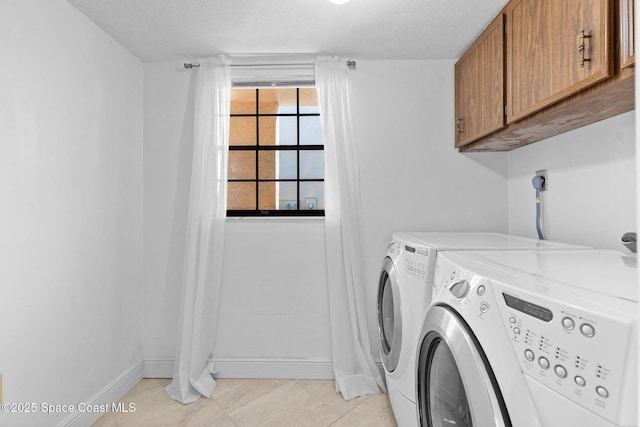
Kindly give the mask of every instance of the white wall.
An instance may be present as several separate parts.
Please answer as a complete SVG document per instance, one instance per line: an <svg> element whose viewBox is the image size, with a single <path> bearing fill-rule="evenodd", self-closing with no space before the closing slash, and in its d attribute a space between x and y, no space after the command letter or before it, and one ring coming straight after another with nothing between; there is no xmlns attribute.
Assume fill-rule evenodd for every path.
<svg viewBox="0 0 640 427"><path fill-rule="evenodd" d="M187 215L193 130L193 96L196 73L189 72L176 63L146 63L144 67L144 185L144 331L143 342L145 365L145 376L172 376L172 362L175 352L179 305L181 296L180 287Z"/></svg>
<svg viewBox="0 0 640 427"><path fill-rule="evenodd" d="M636 231L636 202L635 121L634 111L509 152L509 231L514 234L536 237L535 222L535 193L530 181L537 170L547 169L548 181L548 191L542 193L544 233L547 239L603 248L626 250L620 243L621 236L628 231Z"/></svg>
<svg viewBox="0 0 640 427"><path fill-rule="evenodd" d="M507 154L459 155L453 147L453 61L358 61L358 69L352 72L356 134L360 144L363 220L365 236L369 324L374 355L378 354L375 297L379 270L392 230L470 230L507 231ZM321 220L268 219L228 220L223 294L217 354L222 359L219 368L221 375L252 374L247 364L260 367L260 374L277 376L304 367L308 375L323 375L329 366L330 350L324 247L324 227ZM184 71L180 63L150 63L144 65L145 169L145 326L144 349L148 375L166 375L175 351L176 324L180 291L189 174L194 74Z"/></svg>
<svg viewBox="0 0 640 427"><path fill-rule="evenodd" d="M324 222L320 219L228 219L223 282L222 307L220 314L218 352L221 374L228 376L251 376L332 378L328 304L325 263Z"/></svg>
<svg viewBox="0 0 640 427"><path fill-rule="evenodd" d="M360 152L365 258L370 339L377 359L379 354L376 311L377 285L378 275L392 231L482 231L507 232L507 166L505 153L459 154L454 147L453 119L454 115L454 61L358 61L358 69L351 74L354 96L353 108L359 141Z"/></svg>
<svg viewBox="0 0 640 427"><path fill-rule="evenodd" d="M0 345L0 370L3 374L3 401L77 405L82 402L97 402L128 388L140 378L142 317L142 64L64 0L0 1L0 50L4 58L0 73L0 319L2 334ZM78 419L77 414L59 413L47 416L39 411L35 414L16 415L0 413L0 425L42 426L75 421L87 425L93 417Z"/></svg>

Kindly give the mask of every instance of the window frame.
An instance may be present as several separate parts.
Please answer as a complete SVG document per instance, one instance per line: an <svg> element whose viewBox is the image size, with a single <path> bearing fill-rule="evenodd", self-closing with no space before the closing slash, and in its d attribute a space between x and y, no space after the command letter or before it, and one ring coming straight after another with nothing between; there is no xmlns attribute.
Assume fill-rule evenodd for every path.
<svg viewBox="0 0 640 427"><path fill-rule="evenodd" d="M324 172L322 178L300 179L300 159L302 151L322 151L324 157L325 144L305 145L300 145L300 117L320 117L320 113L300 113L300 89L308 89L312 87L315 91L315 86L303 86L287 87L291 89L296 89L296 113L260 113L260 90L276 89L265 86L255 88L255 100L256 108L253 113L231 113L229 117L244 117L255 118L256 145L229 145L229 154L233 151L244 151L255 152L255 178L227 178L227 198L228 196L228 184L234 182L246 182L255 183L255 209L251 210L237 209L227 209L226 218L236 217L325 217L325 209L300 209L300 184L308 182L325 182ZM260 145L260 117L296 117L296 145ZM296 209L260 209L259 200L260 195L259 186L260 182L296 182L296 196L297 204ZM260 153L269 151L281 152L296 151L296 178L286 178L282 179L276 178L260 178L259 171ZM235 89L250 90L247 88L237 87ZM323 198L326 190L323 186Z"/></svg>

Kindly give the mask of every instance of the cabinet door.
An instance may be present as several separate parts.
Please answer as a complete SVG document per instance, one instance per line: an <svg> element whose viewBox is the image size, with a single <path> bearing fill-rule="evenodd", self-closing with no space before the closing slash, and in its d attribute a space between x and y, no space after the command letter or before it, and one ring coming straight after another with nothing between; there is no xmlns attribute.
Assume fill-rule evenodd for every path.
<svg viewBox="0 0 640 427"><path fill-rule="evenodd" d="M461 147L494 131L503 128L505 124L504 119L504 15L500 14L487 28L455 65L455 88L456 132L456 147Z"/></svg>
<svg viewBox="0 0 640 427"><path fill-rule="evenodd" d="M620 24L620 60L621 68L625 68L634 66L635 62L634 31L634 0L620 0L619 8Z"/></svg>
<svg viewBox="0 0 640 427"><path fill-rule="evenodd" d="M613 75L612 16L612 0L513 0L507 11L507 123L514 122Z"/></svg>

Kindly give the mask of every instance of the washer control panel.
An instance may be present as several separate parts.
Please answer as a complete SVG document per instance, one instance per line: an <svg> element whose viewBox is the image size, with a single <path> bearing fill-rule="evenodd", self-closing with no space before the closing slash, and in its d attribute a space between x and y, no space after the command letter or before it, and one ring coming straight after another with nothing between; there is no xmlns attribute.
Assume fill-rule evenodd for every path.
<svg viewBox="0 0 640 427"><path fill-rule="evenodd" d="M435 256L432 256L429 248L404 243L402 248L403 250L403 257L405 269L407 276L421 282L426 282L429 270L433 266Z"/></svg>
<svg viewBox="0 0 640 427"><path fill-rule="evenodd" d="M603 313L607 310L588 310L575 304L570 295L560 298L556 295L551 297L543 292L535 294L494 283L497 302L512 345L524 373L576 403L611 421L616 423L625 387L625 377L630 375L624 369L634 361L629 359L635 354L631 349L633 322L629 316Z"/></svg>

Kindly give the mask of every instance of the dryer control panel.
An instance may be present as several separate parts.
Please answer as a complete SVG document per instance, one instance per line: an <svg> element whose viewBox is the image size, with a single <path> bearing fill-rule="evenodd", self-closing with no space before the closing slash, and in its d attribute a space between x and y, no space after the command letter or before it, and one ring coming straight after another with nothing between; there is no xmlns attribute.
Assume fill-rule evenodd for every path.
<svg viewBox="0 0 640 427"><path fill-rule="evenodd" d="M623 405L627 407L629 398L635 396L636 359L634 321L632 314L596 306L587 300L578 302L576 295L562 295L544 288L534 293L529 290L493 283L500 312L522 370L527 375L574 402L615 423L625 425L627 420L621 419L627 411L621 411Z"/></svg>

